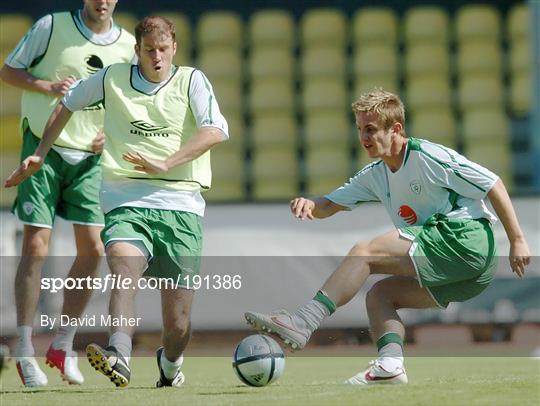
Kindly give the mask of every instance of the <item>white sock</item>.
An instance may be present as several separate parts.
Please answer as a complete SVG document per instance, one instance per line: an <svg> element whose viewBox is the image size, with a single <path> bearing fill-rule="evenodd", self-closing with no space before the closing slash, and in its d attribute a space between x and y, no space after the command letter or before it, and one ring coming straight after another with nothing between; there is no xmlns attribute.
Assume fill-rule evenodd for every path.
<svg viewBox="0 0 540 406"><path fill-rule="evenodd" d="M77 326L64 326L59 328L52 343L52 348L65 351L67 353L72 351L74 337L77 330Z"/></svg>
<svg viewBox="0 0 540 406"><path fill-rule="evenodd" d="M116 332L110 336L109 341L109 346L114 346L121 356L125 359L128 364L131 356L132 346L132 341L131 337L127 334L123 332Z"/></svg>
<svg viewBox="0 0 540 406"><path fill-rule="evenodd" d="M311 330L311 332L315 331L320 325L323 319L330 316L330 312L326 306L320 302L314 299L313 299L305 305L298 309L294 314L300 317L305 323L307 328Z"/></svg>
<svg viewBox="0 0 540 406"><path fill-rule="evenodd" d="M33 327L29 326L18 326L17 329L17 334L18 338L15 351L15 355L17 358L24 357L33 357L35 353L34 350L31 339Z"/></svg>
<svg viewBox="0 0 540 406"><path fill-rule="evenodd" d="M173 362L169 361L165 355L165 351L162 351L160 360L161 364L161 368L164 374L167 379L173 379L176 375L177 372L181 367L183 363L183 354L178 359Z"/></svg>
<svg viewBox="0 0 540 406"><path fill-rule="evenodd" d="M379 353L378 360L383 369L389 372L393 372L395 369L404 367L403 366L404 359L403 354L403 349L400 344L394 343L389 343L384 346L379 350L378 355Z"/></svg>

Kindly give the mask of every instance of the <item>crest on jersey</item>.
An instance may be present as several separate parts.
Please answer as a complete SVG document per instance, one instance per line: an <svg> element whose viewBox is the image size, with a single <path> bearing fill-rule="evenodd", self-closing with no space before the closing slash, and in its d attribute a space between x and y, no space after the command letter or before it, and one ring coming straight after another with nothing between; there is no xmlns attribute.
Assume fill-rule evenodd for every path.
<svg viewBox="0 0 540 406"><path fill-rule="evenodd" d="M34 206L33 203L26 201L28 202L24 202L22 208L23 206L23 210L26 215L30 215L33 211L34 210Z"/></svg>
<svg viewBox="0 0 540 406"><path fill-rule="evenodd" d="M417 180L413 180L410 184L410 188L412 192L418 195L421 193L421 189L422 189L420 182Z"/></svg>

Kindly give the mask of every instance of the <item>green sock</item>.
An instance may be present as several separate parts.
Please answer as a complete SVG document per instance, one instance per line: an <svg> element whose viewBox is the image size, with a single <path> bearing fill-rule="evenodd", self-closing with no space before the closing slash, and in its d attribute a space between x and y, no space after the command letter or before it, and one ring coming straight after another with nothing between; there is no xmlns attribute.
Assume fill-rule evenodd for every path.
<svg viewBox="0 0 540 406"><path fill-rule="evenodd" d="M388 332L379 338L376 344L379 352L382 348L388 344L393 343L395 343L403 347L403 340L400 335L394 332Z"/></svg>
<svg viewBox="0 0 540 406"><path fill-rule="evenodd" d="M315 300L323 304L328 310L330 314L330 315L334 313L335 312L337 307L335 303L328 297L324 291L320 290L315 294L314 300Z"/></svg>

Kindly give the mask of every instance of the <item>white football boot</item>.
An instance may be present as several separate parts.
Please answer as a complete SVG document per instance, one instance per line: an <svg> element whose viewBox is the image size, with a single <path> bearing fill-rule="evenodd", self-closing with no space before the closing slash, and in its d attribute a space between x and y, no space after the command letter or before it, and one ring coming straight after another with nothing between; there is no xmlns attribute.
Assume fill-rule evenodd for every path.
<svg viewBox="0 0 540 406"><path fill-rule="evenodd" d="M407 384L408 380L406 372L403 367L397 367L392 371L388 371L383 368L378 360L370 361L369 367L365 370L355 375L344 382L345 384L358 385L388 384Z"/></svg>
<svg viewBox="0 0 540 406"><path fill-rule="evenodd" d="M47 377L40 368L35 358L36 357L16 357L16 365L18 373L21 379L23 384L27 387L42 387L48 385L48 381Z"/></svg>
<svg viewBox="0 0 540 406"><path fill-rule="evenodd" d="M164 350L161 346L156 353L158 368L160 375L155 387L168 387L166 386L175 387L179 387L183 385L185 381L185 377L179 367L173 379L167 378L161 367L161 357Z"/></svg>
<svg viewBox="0 0 540 406"><path fill-rule="evenodd" d="M296 315L292 315L284 309L268 315L254 312L246 312L244 316L248 323L257 330L277 335L285 344L294 350L298 350L305 347L310 337L312 332L307 326L305 321Z"/></svg>
<svg viewBox="0 0 540 406"><path fill-rule="evenodd" d="M52 368L57 368L60 372L62 379L70 384L75 384L79 385L84 382L84 378L78 367L77 353L73 351L66 352L65 350L59 349L55 349L51 346L47 352L46 357L46 363Z"/></svg>

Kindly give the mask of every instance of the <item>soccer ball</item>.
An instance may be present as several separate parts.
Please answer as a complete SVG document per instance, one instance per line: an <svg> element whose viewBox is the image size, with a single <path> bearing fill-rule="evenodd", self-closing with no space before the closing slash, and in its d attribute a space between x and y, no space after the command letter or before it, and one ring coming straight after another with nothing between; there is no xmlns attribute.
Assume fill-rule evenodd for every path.
<svg viewBox="0 0 540 406"><path fill-rule="evenodd" d="M241 381L247 385L260 387L271 383L277 380L283 372L285 365L284 353L276 341L269 337L264 335L252 335L243 339L238 345L233 355L233 368Z"/></svg>

